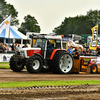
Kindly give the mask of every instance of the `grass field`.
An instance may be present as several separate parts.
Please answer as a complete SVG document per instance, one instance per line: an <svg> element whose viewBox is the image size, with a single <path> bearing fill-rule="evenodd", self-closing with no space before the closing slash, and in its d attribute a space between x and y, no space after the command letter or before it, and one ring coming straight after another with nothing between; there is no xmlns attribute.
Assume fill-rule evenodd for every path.
<svg viewBox="0 0 100 100"><path fill-rule="evenodd" d="M71 80L73 81L35 81L21 82L0 82L0 88L3 88L14 87L12 88L17 87L23 87L36 86L58 86L71 85L79 85L90 84L88 85L96 84L100 84L100 81L96 80L91 80L83 81L79 80L75 81ZM10 68L9 63L10 62L0 62L0 68Z"/></svg>
<svg viewBox="0 0 100 100"><path fill-rule="evenodd" d="M98 85L100 85L100 81L96 80L89 80L85 81L77 80L76 81L72 80L73 81L35 81L21 82L1 82L0 84L0 88L8 88L13 87L11 88L20 87L24 87L37 86L60 86L73 85L86 85L84 84L95 85L93 84Z"/></svg>
<svg viewBox="0 0 100 100"><path fill-rule="evenodd" d="M10 68L9 63L10 62L0 62L0 68Z"/></svg>

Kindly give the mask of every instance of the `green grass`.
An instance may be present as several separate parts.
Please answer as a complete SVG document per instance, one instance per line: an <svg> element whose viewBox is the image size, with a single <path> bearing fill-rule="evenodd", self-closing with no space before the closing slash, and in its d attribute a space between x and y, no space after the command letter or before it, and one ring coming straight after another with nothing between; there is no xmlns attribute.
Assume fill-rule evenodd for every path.
<svg viewBox="0 0 100 100"><path fill-rule="evenodd" d="M9 64L9 62L0 62L0 64Z"/></svg>
<svg viewBox="0 0 100 100"><path fill-rule="evenodd" d="M69 81L35 81L21 82L0 82L0 88L8 88L13 87L11 88L20 87L24 87L37 86L59 86L72 85L82 85L86 84L93 85L98 85L96 84L100 85L100 81L96 80L90 80L84 81L78 80L74 81L76 80L73 80Z"/></svg>
<svg viewBox="0 0 100 100"><path fill-rule="evenodd" d="M10 68L9 63L9 62L0 62L0 68L2 68L9 69Z"/></svg>
<svg viewBox="0 0 100 100"><path fill-rule="evenodd" d="M0 66L1 69L9 69L11 67L9 66Z"/></svg>
<svg viewBox="0 0 100 100"><path fill-rule="evenodd" d="M82 85L86 84L93 85L91 84L96 85L98 85L96 84L100 85L100 81L98 80L91 80L83 81L79 80L75 81L76 80L73 80L69 81L35 81L21 82L0 82L0 88L8 88L13 87L11 88L20 87L24 87L37 86L58 86L71 85ZM0 68L10 68L9 63L10 62L0 62Z"/></svg>

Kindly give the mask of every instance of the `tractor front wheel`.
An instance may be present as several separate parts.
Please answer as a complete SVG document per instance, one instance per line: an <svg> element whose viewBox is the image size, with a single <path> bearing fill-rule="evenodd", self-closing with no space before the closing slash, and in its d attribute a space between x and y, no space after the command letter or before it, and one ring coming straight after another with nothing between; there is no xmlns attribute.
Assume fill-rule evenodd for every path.
<svg viewBox="0 0 100 100"><path fill-rule="evenodd" d="M16 57L12 56L10 60L10 68L15 72L19 72L24 69L24 65L23 64L20 60L16 61L12 60Z"/></svg>
<svg viewBox="0 0 100 100"><path fill-rule="evenodd" d="M43 62L40 56L36 55L32 55L34 56L31 56L28 60L26 65L27 69L28 72L31 73L37 73L41 71L39 70L41 70L43 66Z"/></svg>

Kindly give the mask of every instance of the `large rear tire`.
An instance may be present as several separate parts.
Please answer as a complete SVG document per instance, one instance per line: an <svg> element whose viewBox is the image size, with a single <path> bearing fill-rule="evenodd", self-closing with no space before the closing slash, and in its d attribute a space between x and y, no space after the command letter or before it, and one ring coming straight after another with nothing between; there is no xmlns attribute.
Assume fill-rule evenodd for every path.
<svg viewBox="0 0 100 100"><path fill-rule="evenodd" d="M24 65L20 62L22 61L14 61L12 60L16 57L12 56L10 60L10 66L11 70L13 70L15 72L19 72L23 70L24 69Z"/></svg>
<svg viewBox="0 0 100 100"><path fill-rule="evenodd" d="M40 56L36 55L34 55L30 57L27 62L26 67L28 72L31 73L36 73L40 72L43 66L43 62Z"/></svg>
<svg viewBox="0 0 100 100"><path fill-rule="evenodd" d="M66 52L62 51L58 52L57 52L54 57L52 61L51 71L54 73L62 74L66 74L71 73L73 68L73 64L74 64L72 55Z"/></svg>

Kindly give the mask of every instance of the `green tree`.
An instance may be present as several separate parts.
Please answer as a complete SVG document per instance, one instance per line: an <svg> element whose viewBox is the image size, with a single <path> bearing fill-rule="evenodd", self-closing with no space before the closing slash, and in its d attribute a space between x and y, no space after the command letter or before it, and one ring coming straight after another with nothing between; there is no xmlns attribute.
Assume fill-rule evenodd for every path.
<svg viewBox="0 0 100 100"><path fill-rule="evenodd" d="M88 16L84 16L83 15L79 16L79 17L77 21L76 20L76 24L75 27L76 25L74 32L75 33L80 35L83 34L91 34L91 28L94 26L92 21L88 20Z"/></svg>
<svg viewBox="0 0 100 100"><path fill-rule="evenodd" d="M11 15L11 24L12 26L17 25L19 24L19 20L17 18L18 13L14 7L14 6L10 4L6 4L8 3L4 0L0 0L0 23L4 20L10 15Z"/></svg>
<svg viewBox="0 0 100 100"><path fill-rule="evenodd" d="M53 31L54 32L58 34L80 34L78 35L85 34L91 34L91 28L94 27L94 24L92 20L91 21L87 15L84 16L82 15L79 16L66 18L65 18L63 23L62 21L62 24L55 28Z"/></svg>
<svg viewBox="0 0 100 100"><path fill-rule="evenodd" d="M60 24L62 25L57 26L59 27L54 28L53 32L57 33L58 35L65 34L68 32L68 26L71 19L72 18L69 18L65 17L64 21Z"/></svg>
<svg viewBox="0 0 100 100"><path fill-rule="evenodd" d="M100 24L100 10L96 10L92 11L94 10L89 10L87 13L87 15L90 21L91 20L94 24L94 25L99 24Z"/></svg>
<svg viewBox="0 0 100 100"><path fill-rule="evenodd" d="M22 22L20 28L18 30L24 34L26 34L26 32L35 32L39 33L40 31L41 30L39 25L38 24L37 19L36 21L35 17L30 16L32 15L28 15L24 17L25 22Z"/></svg>
<svg viewBox="0 0 100 100"><path fill-rule="evenodd" d="M93 27L98 24L100 26L100 10L89 10L87 13L88 19L93 22ZM98 29L98 33L100 33L100 28Z"/></svg>
<svg viewBox="0 0 100 100"><path fill-rule="evenodd" d="M64 34L62 35L67 34L74 34L74 32L76 25L76 21L78 20L78 16L74 18L75 17L72 17L66 18L65 16L65 18L61 25L55 28L53 31L54 32L58 34Z"/></svg>

